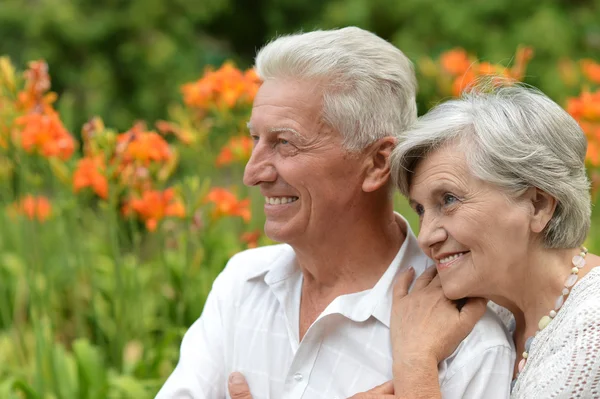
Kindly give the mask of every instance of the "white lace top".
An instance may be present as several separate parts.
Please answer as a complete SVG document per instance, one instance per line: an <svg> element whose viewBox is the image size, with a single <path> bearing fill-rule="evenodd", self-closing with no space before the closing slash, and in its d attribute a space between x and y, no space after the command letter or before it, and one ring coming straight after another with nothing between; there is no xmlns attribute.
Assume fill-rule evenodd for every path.
<svg viewBox="0 0 600 399"><path fill-rule="evenodd" d="M538 333L531 346L528 360L513 389L510 399L558 398L562 399L573 398L600 398L600 267L596 267L576 284L557 315L545 329ZM497 307L491 304L510 329L514 329L514 319L506 309Z"/></svg>

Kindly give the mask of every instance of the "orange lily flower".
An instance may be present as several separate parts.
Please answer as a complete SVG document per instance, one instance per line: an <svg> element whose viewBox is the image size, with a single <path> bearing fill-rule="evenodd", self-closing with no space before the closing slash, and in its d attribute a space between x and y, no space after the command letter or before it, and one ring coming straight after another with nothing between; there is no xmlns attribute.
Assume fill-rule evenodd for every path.
<svg viewBox="0 0 600 399"><path fill-rule="evenodd" d="M258 240L262 234L263 233L259 230L255 230L255 231L243 233L241 237L242 242L246 243L247 248L256 248L258 245Z"/></svg>
<svg viewBox="0 0 600 399"><path fill-rule="evenodd" d="M30 153L36 151L46 157L56 156L64 160L69 159L75 150L75 141L65 128L62 123L58 115L55 111L50 110L45 114L31 113L20 117L15 120L16 124L22 126L22 130L20 136L21 144L26 151Z"/></svg>
<svg viewBox="0 0 600 399"><path fill-rule="evenodd" d="M160 162L172 159L172 152L167 142L161 136L154 132L150 131L143 131L135 126L128 132L121 134L117 137L117 151L121 153L125 162L138 161L148 164L152 161Z"/></svg>
<svg viewBox="0 0 600 399"><path fill-rule="evenodd" d="M589 81L595 83L600 84L600 64L597 63L590 59L585 59L581 61L581 68L584 75Z"/></svg>
<svg viewBox="0 0 600 399"><path fill-rule="evenodd" d="M528 46L518 46L515 56L515 64L511 69L509 73L511 77L518 80L522 80L524 76L526 68L528 64L534 55L534 49Z"/></svg>
<svg viewBox="0 0 600 399"><path fill-rule="evenodd" d="M477 76L473 70L469 69L464 75L456 77L453 83L452 88L452 92L453 96L457 97L466 89L476 81Z"/></svg>
<svg viewBox="0 0 600 399"><path fill-rule="evenodd" d="M249 208L250 200L246 199L238 201L235 195L226 189L217 187L210 190L206 198L206 202L211 202L216 205L213 214L214 219L224 216L240 216L245 222L249 222L251 218L251 213Z"/></svg>
<svg viewBox="0 0 600 399"><path fill-rule="evenodd" d="M600 90L593 93L585 91L578 97L569 99L567 105L567 112L577 120L595 121L600 120Z"/></svg>
<svg viewBox="0 0 600 399"><path fill-rule="evenodd" d="M15 205L17 212L24 215L31 220L37 220L41 222L44 222L50 217L52 209L50 202L46 197L42 196L38 196L26 195L20 202Z"/></svg>
<svg viewBox="0 0 600 399"><path fill-rule="evenodd" d="M470 59L467 53L464 49L458 48L453 49L446 52L441 55L439 61L443 70L454 78L452 85L452 95L458 96L481 76L492 76L492 84L496 84L499 82L505 82L507 78L519 80L523 78L527 65L533 56L533 49L526 46L521 46L516 50L515 61L515 65L510 69L498 64L492 64L488 62L480 62Z"/></svg>
<svg viewBox="0 0 600 399"><path fill-rule="evenodd" d="M598 141L596 141L588 140L588 146L586 156L586 160L594 167L600 167L600 146Z"/></svg>
<svg viewBox="0 0 600 399"><path fill-rule="evenodd" d="M146 227L149 231L155 231L159 222L166 217L177 217L181 218L185 217L185 209L183 204L175 198L175 194L174 189L170 188L163 191L148 190L143 193L141 198L133 198L126 206L124 210L126 214L132 211L137 213L145 223Z"/></svg>
<svg viewBox="0 0 600 399"><path fill-rule="evenodd" d="M221 167L236 162L247 162L251 156L253 145L252 139L245 135L244 136L232 137L222 149L216 160L216 166Z"/></svg>
<svg viewBox="0 0 600 399"><path fill-rule="evenodd" d="M588 145L586 157L587 162L594 167L600 167L600 90L593 93L585 91L581 93L579 97L567 99L567 111L571 116L577 120L588 139Z"/></svg>
<svg viewBox="0 0 600 399"><path fill-rule="evenodd" d="M46 112L51 109L51 105L56 99L56 93L48 93L51 85L50 76L48 72L48 66L45 61L39 60L30 62L28 70L24 72L25 82L25 90L18 93L18 106L25 111Z"/></svg>
<svg viewBox="0 0 600 399"><path fill-rule="evenodd" d="M73 188L76 193L86 187L90 187L99 197L106 199L108 198L108 182L106 176L104 175L105 169L104 161L102 156L96 156L94 157L86 157L79 160L73 178Z"/></svg>
<svg viewBox="0 0 600 399"><path fill-rule="evenodd" d="M440 63L443 68L448 72L453 75L462 75L469 69L473 62L469 58L467 52L461 48L456 48L445 52L440 56Z"/></svg>
<svg viewBox="0 0 600 399"><path fill-rule="evenodd" d="M183 85L181 90L183 91L185 105L201 109L208 109L213 103L220 107L227 107L232 108L239 102L250 104L254 98L260 84L260 81L253 70L248 70L243 73L230 62L226 62L216 71L207 68L203 77L197 81Z"/></svg>

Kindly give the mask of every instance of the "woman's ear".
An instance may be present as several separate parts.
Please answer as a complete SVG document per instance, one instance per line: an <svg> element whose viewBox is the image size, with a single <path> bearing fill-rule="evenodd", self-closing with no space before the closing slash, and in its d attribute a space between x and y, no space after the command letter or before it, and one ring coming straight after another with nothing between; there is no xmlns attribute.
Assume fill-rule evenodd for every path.
<svg viewBox="0 0 600 399"><path fill-rule="evenodd" d="M528 189L525 195L531 206L532 210L530 225L532 231L536 233L541 233L545 228L553 216L558 204L557 200L553 196L538 188L533 187Z"/></svg>
<svg viewBox="0 0 600 399"><path fill-rule="evenodd" d="M363 191L368 192L373 192L384 186L389 182L391 166L390 165L390 155L396 144L396 138L388 136L378 140L367 148L366 168L366 172L362 187Z"/></svg>

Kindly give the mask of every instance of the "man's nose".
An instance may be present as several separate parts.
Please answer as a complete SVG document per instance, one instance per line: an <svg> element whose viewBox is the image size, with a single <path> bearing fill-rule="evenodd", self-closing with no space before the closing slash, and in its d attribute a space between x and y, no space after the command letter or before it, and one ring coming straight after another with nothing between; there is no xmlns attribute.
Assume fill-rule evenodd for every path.
<svg viewBox="0 0 600 399"><path fill-rule="evenodd" d="M276 180L276 170L273 164L272 159L273 155L270 152L268 147L260 143L257 143L253 150L250 158L245 168L243 181L246 186L254 186L264 182L272 182Z"/></svg>

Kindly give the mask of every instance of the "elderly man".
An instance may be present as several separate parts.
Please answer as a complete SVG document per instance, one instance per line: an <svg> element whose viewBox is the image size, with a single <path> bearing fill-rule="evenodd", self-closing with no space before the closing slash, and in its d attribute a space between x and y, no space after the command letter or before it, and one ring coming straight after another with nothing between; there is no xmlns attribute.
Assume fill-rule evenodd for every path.
<svg viewBox="0 0 600 399"><path fill-rule="evenodd" d="M249 250L235 255L215 281L201 316L191 327L183 339L179 364L159 393L157 398L227 398L229 374L236 371L244 375L255 398L346 398L392 379L392 356L390 334L391 291L396 274L412 266L418 274L433 263L418 248L415 237L404 219L393 211L393 186L390 180L389 156L395 144L395 136L416 120L416 81L411 63L400 50L376 36L357 27L280 37L263 48L256 57L256 69L263 82L254 102L249 128L255 147L245 170L244 184L258 187L265 198L265 234L283 244ZM488 312L454 354L439 364L439 384L444 398L507 398L514 354L500 322Z"/></svg>

